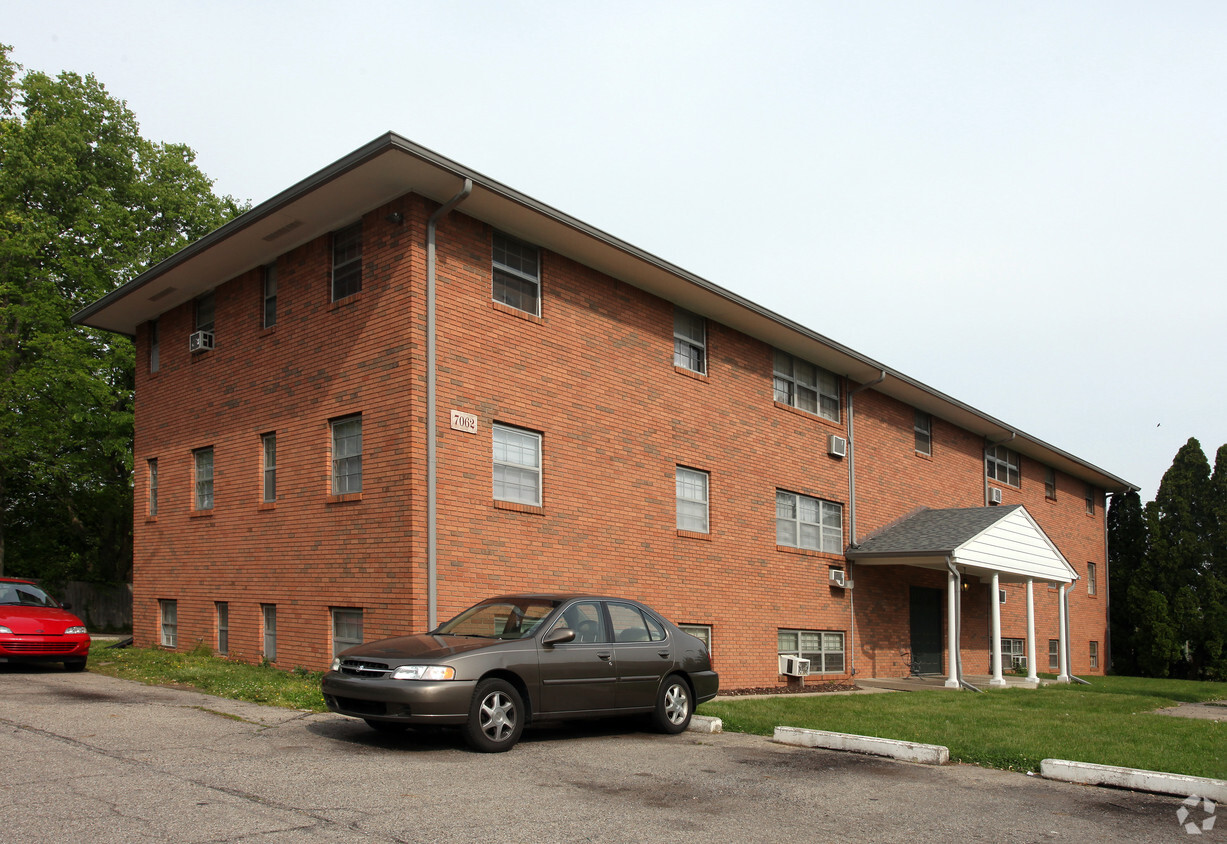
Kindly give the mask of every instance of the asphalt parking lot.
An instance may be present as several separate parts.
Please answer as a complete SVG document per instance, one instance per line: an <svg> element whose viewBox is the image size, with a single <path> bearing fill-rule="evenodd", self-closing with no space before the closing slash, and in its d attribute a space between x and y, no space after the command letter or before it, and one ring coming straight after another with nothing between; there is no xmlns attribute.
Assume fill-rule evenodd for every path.
<svg viewBox="0 0 1227 844"><path fill-rule="evenodd" d="M470 753L456 734L378 735L357 720L235 702L181 689L146 686L90 673L0 665L0 750L6 781L0 808L0 842L638 842L919 841L1189 841L1176 816L1180 798L1074 785L963 765L931 767L827 751L786 747L757 736L691 733L670 737L642 731L637 721L532 727L512 752L492 755ZM1199 836L1200 841L1227 840L1226 826Z"/></svg>

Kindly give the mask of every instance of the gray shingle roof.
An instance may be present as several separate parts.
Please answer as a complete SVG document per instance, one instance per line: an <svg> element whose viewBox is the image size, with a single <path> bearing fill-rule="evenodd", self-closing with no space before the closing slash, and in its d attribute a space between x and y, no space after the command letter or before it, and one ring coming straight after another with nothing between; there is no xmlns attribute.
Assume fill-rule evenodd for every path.
<svg viewBox="0 0 1227 844"><path fill-rule="evenodd" d="M846 554L850 558L881 556L921 556L949 554L1020 507L1020 505L971 508L923 510L869 536Z"/></svg>

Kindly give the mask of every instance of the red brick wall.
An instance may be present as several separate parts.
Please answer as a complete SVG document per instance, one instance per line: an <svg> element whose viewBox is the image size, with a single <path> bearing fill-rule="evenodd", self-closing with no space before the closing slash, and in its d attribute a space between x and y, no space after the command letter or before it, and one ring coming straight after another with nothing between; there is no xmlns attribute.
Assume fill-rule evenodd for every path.
<svg viewBox="0 0 1227 844"><path fill-rule="evenodd" d="M726 688L775 684L778 628L852 631L853 592L828 587L828 568L846 565L842 557L776 548L774 491L782 489L844 504L845 542L849 525L847 462L827 456L826 437L846 427L773 403L771 347L709 321L706 377L674 369L672 305L553 253L542 252L542 315L532 317L491 302L491 228L457 211L442 221L438 236L439 619L493 593L529 590L594 590L643 599L677 622L712 625L714 658ZM134 621L138 645L156 642L159 597L179 600L179 648L216 641L214 601L229 601L231 655L260 659L260 603L278 605L278 665L320 668L331 658L329 607L362 607L367 640L426 626L424 229L433 204L409 195L364 216L363 291L337 305L329 302L330 240L323 237L280 256L277 327L260 329L260 271L254 270L217 287L216 350L189 356L190 303L160 318L161 371L139 367L137 389L137 503ZM920 506L980 506L983 502L982 440L936 419L931 460L914 455L911 408L870 391L856 396L858 527L861 536ZM901 674L897 642L907 631L907 584L944 586L941 572L861 567L855 573L855 660L861 676ZM1025 503L1079 571L1096 559L1103 592L1102 506L1094 519L1082 514L1081 486L1067 477L1055 505L1044 502L1042 467L1024 461L1022 490L1006 489L1006 503ZM491 425L498 422L543 434L543 504L539 509L496 505L492 498ZM360 500L335 501L329 494L329 419L360 412L363 419L363 490ZM697 536L676 531L674 472L678 464L710 473L710 534ZM987 587L975 586L964 597L964 668L986 663ZM191 514L192 448L215 448L215 508L207 515ZM1085 642L1105 626L1098 602L1074 597L1075 670L1085 671ZM261 433L278 433L278 500L274 508L260 504ZM159 516L147 521L145 459L159 458ZM1012 586L1002 635L1017 635L1021 590ZM449 429L451 409L476 415L476 435ZM140 361L147 360L148 327L137 335ZM406 213L403 226L385 220L391 209Z"/></svg>

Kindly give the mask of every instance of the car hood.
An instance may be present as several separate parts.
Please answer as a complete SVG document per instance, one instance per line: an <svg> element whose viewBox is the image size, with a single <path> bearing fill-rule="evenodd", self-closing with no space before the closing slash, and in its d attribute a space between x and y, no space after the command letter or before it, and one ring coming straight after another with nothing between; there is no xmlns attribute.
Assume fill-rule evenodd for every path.
<svg viewBox="0 0 1227 844"><path fill-rule="evenodd" d="M14 634L33 635L37 634L62 635L68 627L83 626L82 621L74 614L59 608L11 605L0 605L0 625L10 628Z"/></svg>
<svg viewBox="0 0 1227 844"><path fill-rule="evenodd" d="M525 640L499 640L490 638L427 634L418 634L380 640L355 646L344 651L340 656L379 659L391 661L401 661L406 659L441 660L471 651L520 643Z"/></svg>

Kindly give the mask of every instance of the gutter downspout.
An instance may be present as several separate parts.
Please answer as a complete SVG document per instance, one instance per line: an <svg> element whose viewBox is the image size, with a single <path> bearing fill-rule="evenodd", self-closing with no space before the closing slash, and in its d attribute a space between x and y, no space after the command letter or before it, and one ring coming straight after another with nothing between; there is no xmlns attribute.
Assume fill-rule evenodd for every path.
<svg viewBox="0 0 1227 844"><path fill-rule="evenodd" d="M1090 682L1073 674L1072 669L1070 629L1069 594L1069 589L1065 590L1060 599L1064 602L1064 613L1063 613L1065 628L1063 632L1065 655L1066 673L1070 682L1074 682L1090 686Z"/></svg>
<svg viewBox="0 0 1227 844"><path fill-rule="evenodd" d="M1109 558L1110 542L1107 514L1110 508L1110 504L1114 503L1115 493L1106 491L1104 509L1104 572L1102 577L1105 601L1105 613L1108 624L1105 630L1104 643L1104 651L1101 668L1106 675L1111 669L1112 663L1111 610L1110 577L1111 565Z"/></svg>
<svg viewBox="0 0 1227 844"><path fill-rule="evenodd" d="M427 266L427 357L427 399L426 414L427 458L427 629L433 630L437 625L437 439L438 435L436 366L437 352L436 323L436 232L438 221L471 194L473 186L472 179L465 178L463 186L459 192L432 214L428 221L426 238Z"/></svg>
<svg viewBox="0 0 1227 844"><path fill-rule="evenodd" d="M853 397L858 393L884 382L887 372L883 369L875 381L866 383L848 392L847 402L848 462L849 486L849 543L852 548L857 546L855 480L855 445L853 433ZM856 673L855 662L855 591L849 594L850 625L849 630L849 662L850 676L855 677ZM851 561L848 563L848 575L851 580Z"/></svg>

